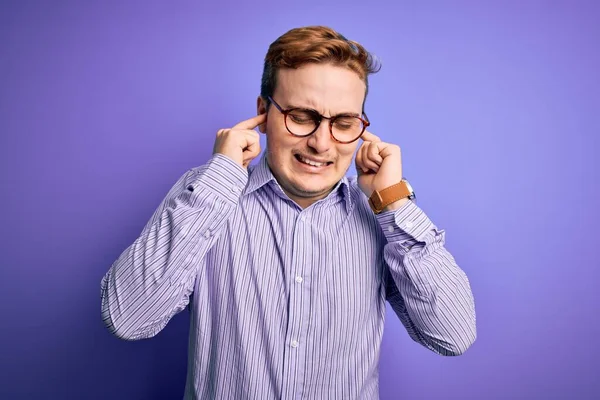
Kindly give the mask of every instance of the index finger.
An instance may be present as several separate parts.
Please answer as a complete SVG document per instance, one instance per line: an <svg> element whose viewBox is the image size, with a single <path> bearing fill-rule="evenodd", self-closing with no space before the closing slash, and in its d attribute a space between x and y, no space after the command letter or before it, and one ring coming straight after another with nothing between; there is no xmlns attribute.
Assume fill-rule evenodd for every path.
<svg viewBox="0 0 600 400"><path fill-rule="evenodd" d="M377 136L365 130L361 136L361 137L363 140L364 141L377 142L381 142L381 139Z"/></svg>
<svg viewBox="0 0 600 400"><path fill-rule="evenodd" d="M262 124L266 122L266 113L265 113L258 115L246 120L242 121L235 125L232 129L253 129Z"/></svg>

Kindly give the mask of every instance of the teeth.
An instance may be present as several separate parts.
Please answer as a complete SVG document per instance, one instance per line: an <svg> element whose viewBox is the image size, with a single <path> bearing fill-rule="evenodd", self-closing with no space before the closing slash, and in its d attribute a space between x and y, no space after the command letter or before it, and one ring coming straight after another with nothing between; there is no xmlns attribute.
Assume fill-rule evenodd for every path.
<svg viewBox="0 0 600 400"><path fill-rule="evenodd" d="M311 160L309 160L301 156L299 156L299 158L302 162L312 166L319 167L321 167L325 165L327 163L321 163L315 162Z"/></svg>

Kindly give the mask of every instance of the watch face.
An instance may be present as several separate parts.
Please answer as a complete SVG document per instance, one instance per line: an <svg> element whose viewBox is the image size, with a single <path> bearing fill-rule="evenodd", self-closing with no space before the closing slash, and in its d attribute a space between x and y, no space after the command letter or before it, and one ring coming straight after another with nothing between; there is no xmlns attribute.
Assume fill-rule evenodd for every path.
<svg viewBox="0 0 600 400"><path fill-rule="evenodd" d="M411 194L409 197L409 199L413 200L416 199L416 195L412 187L409 182L405 179L403 179L403 180L406 185L408 189Z"/></svg>

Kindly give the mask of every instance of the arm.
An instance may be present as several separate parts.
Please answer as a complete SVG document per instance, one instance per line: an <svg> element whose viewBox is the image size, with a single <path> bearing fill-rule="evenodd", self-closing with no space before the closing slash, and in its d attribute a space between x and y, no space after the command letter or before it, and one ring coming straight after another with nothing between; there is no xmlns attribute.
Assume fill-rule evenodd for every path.
<svg viewBox="0 0 600 400"><path fill-rule="evenodd" d="M476 338L476 320L473 297L467 276L458 266L453 257L444 246L445 240L445 231L437 228L417 205L408 200L400 209L384 212L376 216L387 240L384 250L386 290L386 297L413 340L441 355L453 356L462 354L472 345Z"/></svg>
<svg viewBox="0 0 600 400"><path fill-rule="evenodd" d="M248 178L247 171L229 158L216 153L206 165L187 171L170 190L142 231L140 235L117 259L101 281L102 317L109 330L122 339L133 340L152 337L162 330L171 318L186 307L193 289L196 275L207 253L214 244L218 235L235 208Z"/></svg>

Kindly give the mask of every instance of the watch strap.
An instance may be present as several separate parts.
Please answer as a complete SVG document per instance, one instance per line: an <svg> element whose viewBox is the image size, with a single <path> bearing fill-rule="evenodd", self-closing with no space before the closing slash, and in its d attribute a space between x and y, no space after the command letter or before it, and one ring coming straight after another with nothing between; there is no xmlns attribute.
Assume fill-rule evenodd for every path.
<svg viewBox="0 0 600 400"><path fill-rule="evenodd" d="M412 198L413 193L404 179L396 184L379 191L374 191L369 198L369 204L372 210L377 214L378 214L388 205L404 198Z"/></svg>

